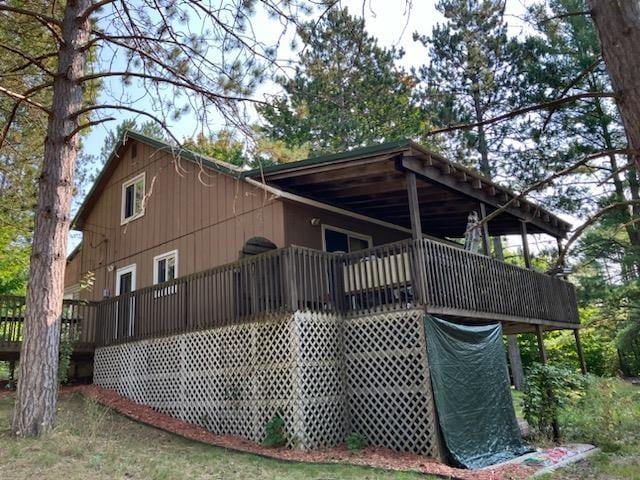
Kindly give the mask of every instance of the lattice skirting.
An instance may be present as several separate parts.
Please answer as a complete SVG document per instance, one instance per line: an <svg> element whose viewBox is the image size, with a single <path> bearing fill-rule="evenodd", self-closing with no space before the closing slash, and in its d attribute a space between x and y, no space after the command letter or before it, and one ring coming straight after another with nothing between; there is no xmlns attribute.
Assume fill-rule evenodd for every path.
<svg viewBox="0 0 640 480"><path fill-rule="evenodd" d="M351 430L364 434L371 444L438 457L439 453L427 361L421 309L346 319L330 314L299 312L272 317L245 324L99 348L95 352L94 383L113 390L138 403L148 405L159 411L206 428L215 433L238 435L259 443L264 437L266 424L279 410L282 414L290 447L308 450L341 444Z"/></svg>

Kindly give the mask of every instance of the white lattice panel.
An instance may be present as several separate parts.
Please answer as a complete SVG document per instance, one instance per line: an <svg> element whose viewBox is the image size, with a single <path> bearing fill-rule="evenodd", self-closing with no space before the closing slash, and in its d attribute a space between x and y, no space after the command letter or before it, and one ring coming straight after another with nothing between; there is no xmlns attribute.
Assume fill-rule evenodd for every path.
<svg viewBox="0 0 640 480"><path fill-rule="evenodd" d="M426 351L422 310L416 309L352 318L346 321L344 338L346 377L350 424L351 430L365 436L371 444L401 451L413 452L439 458L439 446Z"/></svg>
<svg viewBox="0 0 640 480"><path fill-rule="evenodd" d="M150 406L159 411L205 427L215 433L237 435L259 442L264 438L266 424L278 410L282 412L290 447L314 449L341 444L350 431L362 432L373 445L437 456L432 404L421 310L343 320L333 314L301 312L239 325L100 348L96 350L94 380L96 384L114 390L136 402Z"/></svg>

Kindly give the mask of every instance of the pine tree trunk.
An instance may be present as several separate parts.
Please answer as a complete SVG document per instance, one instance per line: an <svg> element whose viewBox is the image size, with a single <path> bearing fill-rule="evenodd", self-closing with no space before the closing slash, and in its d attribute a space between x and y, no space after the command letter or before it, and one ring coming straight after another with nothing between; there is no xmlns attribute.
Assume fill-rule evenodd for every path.
<svg viewBox="0 0 640 480"><path fill-rule="evenodd" d="M51 430L54 426L58 385L57 377L60 323L64 285L64 274L75 162L79 145L78 135L73 133L78 125L78 119L69 115L81 107L83 98L82 86L75 80L83 75L87 53L81 48L89 38L89 20L80 18L90 4L90 0L67 0L64 13L62 33L62 42L58 55L58 75L54 80L52 105L45 142L43 169L40 178L26 304L24 332L19 364L20 370L12 430L16 436L36 436Z"/></svg>
<svg viewBox="0 0 640 480"><path fill-rule="evenodd" d="M640 68L640 0L588 0L591 15L599 35L603 57L606 63L620 113L630 147L636 150L640 150L640 76L638 72ZM640 155L635 155L636 166L640 169Z"/></svg>

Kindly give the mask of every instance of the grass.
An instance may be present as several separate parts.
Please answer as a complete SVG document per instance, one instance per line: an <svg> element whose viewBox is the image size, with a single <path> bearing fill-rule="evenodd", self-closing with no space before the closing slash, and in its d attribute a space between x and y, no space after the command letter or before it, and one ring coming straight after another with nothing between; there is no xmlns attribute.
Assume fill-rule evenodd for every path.
<svg viewBox="0 0 640 480"><path fill-rule="evenodd" d="M306 480L360 479L365 480L412 480L433 478L416 474L393 472L345 465L319 465L283 462L231 451L194 442L132 421L80 396L62 397L59 403L58 424L54 432L40 439L13 439L10 435L10 425L13 403L11 399L0 400L0 478L7 480L31 478L46 479L141 479L164 480L193 479L222 480L249 480L253 479Z"/></svg>
<svg viewBox="0 0 640 480"><path fill-rule="evenodd" d="M557 480L617 479L640 480L640 387L618 379L593 379L582 398L574 400L571 405L564 409L559 419L564 442L591 443L601 448L602 452L583 461L542 478ZM518 391L514 395L514 404L520 419L522 414L521 407L522 395Z"/></svg>

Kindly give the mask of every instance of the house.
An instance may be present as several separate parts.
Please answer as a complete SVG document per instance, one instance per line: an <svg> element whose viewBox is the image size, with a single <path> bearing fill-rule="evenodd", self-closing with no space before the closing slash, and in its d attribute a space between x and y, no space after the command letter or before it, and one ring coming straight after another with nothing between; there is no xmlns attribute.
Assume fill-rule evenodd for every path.
<svg viewBox="0 0 640 480"><path fill-rule="evenodd" d="M412 142L400 141L248 172L129 131L116 147L72 224L84 234L81 245L69 256L65 286L68 296L95 303L94 381L134 400L219 433L239 435L260 442L266 424L275 414L284 417L290 447L310 449L341 443L349 432L358 431L374 444L444 459L430 377L424 322L425 314L440 316L453 324L482 325L499 322L503 333L537 332L544 359L543 331L563 328L578 331L579 324L574 287L563 279L531 270L526 236L543 233L561 241L570 229L569 223L503 187ZM478 211L483 218L502 209L481 228L484 253L489 253L489 236L522 235L527 269L461 248L470 212Z"/></svg>

